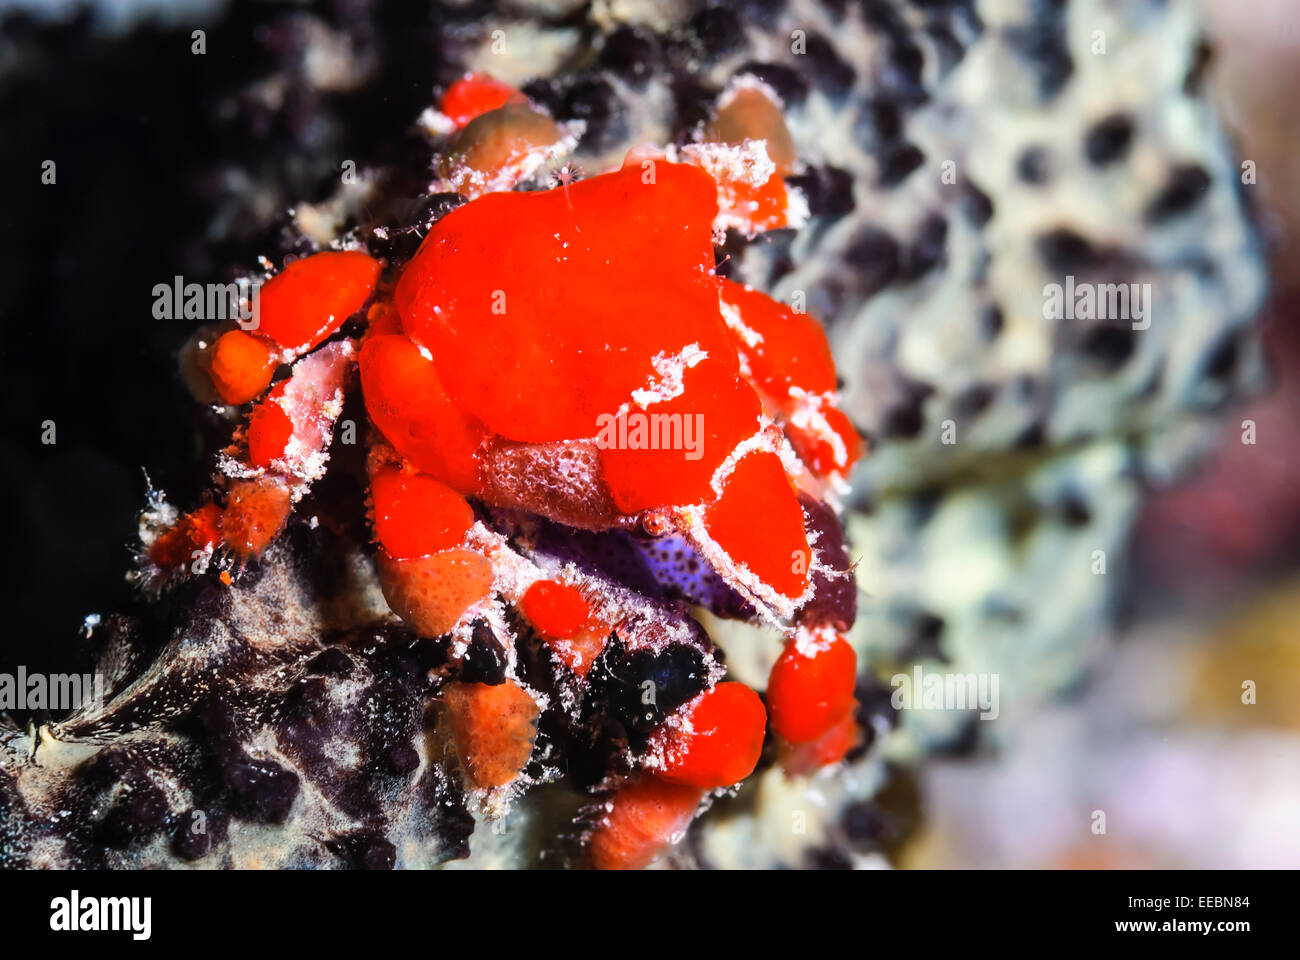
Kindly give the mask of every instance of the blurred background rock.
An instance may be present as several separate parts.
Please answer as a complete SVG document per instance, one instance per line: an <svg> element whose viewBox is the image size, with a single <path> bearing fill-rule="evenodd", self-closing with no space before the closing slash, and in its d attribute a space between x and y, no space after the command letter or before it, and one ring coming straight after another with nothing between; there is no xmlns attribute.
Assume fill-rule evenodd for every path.
<svg viewBox="0 0 1300 960"><path fill-rule="evenodd" d="M1273 378L1270 391L1227 416L1213 452L1198 472L1143 504L1130 539L1117 629L1103 641L1112 647L1068 700L1021 716L1003 714L997 748L968 762L933 760L921 773L927 804L926 824L899 861L908 866L1294 868L1300 865L1300 484L1300 332L1295 318L1300 305L1300 127L1293 119L1300 88L1300 8L1285 0L1248 0L1231 4L1201 0L1214 48L1210 85L1242 159L1254 161L1258 175L1253 204L1270 249L1274 290L1261 321ZM1257 443L1242 444L1243 422L1256 424ZM1106 812L1106 834L1092 833L1093 813ZM1256 704L1242 703L1244 681L1256 684Z"/></svg>

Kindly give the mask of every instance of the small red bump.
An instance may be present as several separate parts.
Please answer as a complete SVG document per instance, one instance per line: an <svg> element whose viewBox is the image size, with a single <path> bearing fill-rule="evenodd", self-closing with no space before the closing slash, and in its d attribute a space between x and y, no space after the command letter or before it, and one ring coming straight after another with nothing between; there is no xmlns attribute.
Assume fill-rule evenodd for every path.
<svg viewBox="0 0 1300 960"><path fill-rule="evenodd" d="M834 473L845 474L862 455L863 445L859 433L845 414L836 407L823 407L821 412L830 427L839 437L843 444L846 462L840 463L835 447L829 439L809 429L787 424L785 430L787 436L800 459L815 473L823 477Z"/></svg>
<svg viewBox="0 0 1300 960"><path fill-rule="evenodd" d="M285 349L303 351L313 348L339 328L347 318L360 309L373 292L380 272L380 262L359 251L326 251L295 261L265 284L258 297L258 332L270 338Z"/></svg>
<svg viewBox="0 0 1300 960"><path fill-rule="evenodd" d="M611 808L590 839L590 854L592 866L597 869L641 869L653 862L676 837L686 829L694 815L702 798L702 791L698 788L669 783L654 777L647 777L620 788L610 799Z"/></svg>
<svg viewBox="0 0 1300 960"><path fill-rule="evenodd" d="M852 709L857 667L856 655L849 642L837 636L828 645L802 649L794 642L789 642L770 673L766 698L772 729L783 738L795 743L814 741L832 728Z"/></svg>
<svg viewBox="0 0 1300 960"><path fill-rule="evenodd" d="M804 515L778 456L769 452L757 452L745 456L728 477L721 498L707 508L704 523L709 534L735 562L745 564L754 575L786 597L795 598L802 594L807 584L807 572L811 557L804 526Z"/></svg>
<svg viewBox="0 0 1300 960"><path fill-rule="evenodd" d="M691 729L678 728L669 732L664 745L669 758L666 766L658 775L669 782L707 789L731 785L747 777L754 769L762 751L766 721L766 711L758 695L743 683L728 681L719 684L696 700L687 715Z"/></svg>
<svg viewBox="0 0 1300 960"><path fill-rule="evenodd" d="M590 612L588 603L576 588L554 580L538 580L529 587L522 599L522 609L528 620L541 632L555 638L564 639L571 637L583 626Z"/></svg>
<svg viewBox="0 0 1300 960"><path fill-rule="evenodd" d="M762 338L751 346L738 331L733 330L737 348L747 358L754 381L779 402L786 399L792 386L817 394L833 392L837 387L837 376L829 345L821 325L810 314L798 312L761 292L720 277L719 284L721 299L738 311L745 326Z"/></svg>
<svg viewBox="0 0 1300 960"><path fill-rule="evenodd" d="M173 568L189 562L195 550L203 550L206 546L220 542L220 508L214 503L208 503L185 515L155 540L149 551L149 557L158 567Z"/></svg>
<svg viewBox="0 0 1300 960"><path fill-rule="evenodd" d="M276 366L276 359L270 346L262 339L240 330L230 330L217 339L207 358L208 370L214 386L223 401L228 404L237 405L249 402L262 394L270 383Z"/></svg>
<svg viewBox="0 0 1300 960"><path fill-rule="evenodd" d="M472 510L463 496L427 474L403 473L398 467L383 467L372 476L371 483L376 538L390 557L400 560L417 559L460 544L473 522Z"/></svg>
<svg viewBox="0 0 1300 960"><path fill-rule="evenodd" d="M247 434L250 464L255 467L264 468L284 455L285 449L292 436L293 428L292 422L279 403L269 399L256 407L250 416Z"/></svg>
<svg viewBox="0 0 1300 960"><path fill-rule="evenodd" d="M499 81L486 73L467 73L448 87L440 102L439 111L449 118L458 130L482 114L500 107L509 102L524 100L523 95L512 87Z"/></svg>

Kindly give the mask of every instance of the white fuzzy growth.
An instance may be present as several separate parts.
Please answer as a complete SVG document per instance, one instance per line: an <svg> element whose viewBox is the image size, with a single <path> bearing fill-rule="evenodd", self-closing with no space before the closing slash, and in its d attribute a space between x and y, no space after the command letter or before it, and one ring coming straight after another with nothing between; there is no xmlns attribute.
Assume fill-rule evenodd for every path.
<svg viewBox="0 0 1300 960"><path fill-rule="evenodd" d="M841 472L847 469L849 457L847 445L841 435L831 426L824 413L826 406L833 403L833 394L814 394L793 386L789 389L789 396L794 402L794 409L790 416L791 424L813 434L831 446L836 467Z"/></svg>
<svg viewBox="0 0 1300 960"><path fill-rule="evenodd" d="M763 341L762 335L745 324L739 309L724 299L720 299L720 306L723 319L729 328L735 332L750 349L756 349Z"/></svg>
<svg viewBox="0 0 1300 960"><path fill-rule="evenodd" d="M417 125L431 138L448 136L456 131L456 124L451 118L432 107L426 107L417 120Z"/></svg>
<svg viewBox="0 0 1300 960"><path fill-rule="evenodd" d="M174 526L179 518L179 510L167 501L165 493L153 487L150 482L146 495L146 508L141 512L138 522L138 536L142 544L147 551L161 534Z"/></svg>
<svg viewBox="0 0 1300 960"><path fill-rule="evenodd" d="M430 186L430 193L442 192L447 187L464 195L471 200L488 193L508 191L530 178L545 166L569 154L575 149L585 127L585 121L573 121L559 125L561 137L553 143L533 148L487 173L460 163L449 173L444 184L436 183Z"/></svg>
<svg viewBox="0 0 1300 960"><path fill-rule="evenodd" d="M290 420L291 434L282 456L265 468L253 467L239 457L239 447L232 447L218 454L217 469L229 479L250 479L263 476L279 476L288 482L292 502L297 503L305 496L314 482L324 475L329 461L329 448L335 423L343 410L345 382L356 356L355 344L349 339L327 344L297 363L280 396L267 402L275 402Z"/></svg>
<svg viewBox="0 0 1300 960"><path fill-rule="evenodd" d="M794 638L796 648L802 657L811 659L817 654L826 650L837 640L838 634L834 627L824 626L813 628L801 625L795 627Z"/></svg>
<svg viewBox="0 0 1300 960"><path fill-rule="evenodd" d="M686 161L700 167L713 178L717 186L719 211L712 226L716 243L724 242L726 230L735 229L751 237L767 226L755 222L753 217L759 206L755 200L741 201L737 193L738 187L747 186L755 191L761 188L776 174L776 165L769 156L766 139L750 139L739 145L710 142L693 143L682 148L681 152ZM808 219L807 200L783 183L786 200L784 214L787 223L776 226L799 226Z"/></svg>
<svg viewBox="0 0 1300 960"><path fill-rule="evenodd" d="M644 408L656 403L663 402L676 398L684 393L684 374L686 370L692 368L707 357L708 353L701 348L698 342L693 342L674 355L662 351L654 357L652 363L658 379L652 377L647 388L634 390L632 396L633 402Z"/></svg>
<svg viewBox="0 0 1300 960"><path fill-rule="evenodd" d="M294 500L300 499L306 485L320 478L325 471L334 424L343 409L343 386L356 353L353 341L343 340L326 345L298 363L277 402L292 423L292 433L282 458L276 463L284 465L280 471L303 486L294 492Z"/></svg>
<svg viewBox="0 0 1300 960"><path fill-rule="evenodd" d="M776 166L769 156L766 140L747 140L740 145L711 142L694 143L682 147L682 153L685 159L711 175L720 184L745 184L756 189L766 184L776 172Z"/></svg>

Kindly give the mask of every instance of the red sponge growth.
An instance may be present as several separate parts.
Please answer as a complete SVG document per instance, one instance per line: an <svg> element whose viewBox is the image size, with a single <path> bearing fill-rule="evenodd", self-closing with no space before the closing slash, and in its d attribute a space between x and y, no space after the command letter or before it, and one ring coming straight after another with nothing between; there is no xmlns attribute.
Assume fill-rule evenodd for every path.
<svg viewBox="0 0 1300 960"><path fill-rule="evenodd" d="M819 412L829 430L810 428L787 423L785 428L787 436L800 459L815 473L825 476L835 473L844 474L863 454L863 445L861 437L849 418L838 408L827 405L819 407Z"/></svg>
<svg viewBox="0 0 1300 960"><path fill-rule="evenodd" d="M487 432L479 423L461 412L448 398L433 362L425 357L414 343L400 335L368 336L359 357L363 393L368 413L385 438L412 464L466 494L478 490L480 462L478 451Z"/></svg>
<svg viewBox="0 0 1300 960"><path fill-rule="evenodd" d="M436 223L400 279L393 297L407 335L430 350L441 382L457 407L508 439L538 442L596 437L602 421L660 377L655 365L695 347L734 371L738 360L719 310L710 230L716 207L713 182L700 169L660 160L631 161L620 170L547 191L491 193L457 208Z"/></svg>
<svg viewBox="0 0 1300 960"><path fill-rule="evenodd" d="M531 585L522 597L522 608L525 616L539 631L551 637L565 639L572 637L585 623L591 610L580 592L573 587L554 580L538 580Z"/></svg>
<svg viewBox="0 0 1300 960"><path fill-rule="evenodd" d="M812 773L821 768L840 762L855 748L862 743L863 737L852 712L845 715L827 731L814 740L802 743L781 742L778 753L783 770L792 775L804 775Z"/></svg>
<svg viewBox="0 0 1300 960"><path fill-rule="evenodd" d="M376 470L371 479L376 538L390 557L399 560L417 559L460 544L473 521L472 510L463 496L427 474L408 473L391 466Z"/></svg>
<svg viewBox="0 0 1300 960"><path fill-rule="evenodd" d="M793 385L813 394L834 392L837 387L837 377L829 345L821 325L807 313L797 312L763 293L726 279L719 279L721 299L737 311L745 328L758 336L747 340L743 334L734 330L737 348L746 356L754 381L775 399L784 401Z"/></svg>
<svg viewBox="0 0 1300 960"><path fill-rule="evenodd" d="M523 101L524 97L520 92L485 73L467 73L448 87L439 103L439 111L450 119L456 129L460 129L479 116L513 101Z"/></svg>
<svg viewBox="0 0 1300 960"><path fill-rule="evenodd" d="M785 181L779 173L773 173L762 185L754 185L741 178L728 178L722 169L715 168L711 171L719 183L719 204L734 226L743 225L744 232L751 234L781 228L789 225L788 211L789 195Z"/></svg>
<svg viewBox="0 0 1300 960"><path fill-rule="evenodd" d="M361 391L365 396L365 408L375 424L397 451L418 467L464 493L476 492L478 485L478 449L487 433L480 423L460 412L443 391L437 370L414 343L401 336L368 337L361 349Z"/></svg>
<svg viewBox="0 0 1300 960"><path fill-rule="evenodd" d="M222 510L215 504L210 502L181 518L155 540L149 551L149 559L158 566L165 569L174 568L190 561L194 552L219 543L221 539L220 523Z"/></svg>
<svg viewBox="0 0 1300 960"><path fill-rule="evenodd" d="M708 502L716 497L710 483L714 473L739 442L756 434L762 405L756 393L727 363L707 359L684 371L682 394L642 409L634 408L609 423L607 429L597 438L605 480L619 509L628 515L659 506Z"/></svg>
<svg viewBox="0 0 1300 960"><path fill-rule="evenodd" d="M250 464L255 467L268 467L275 460L282 457L293 432L293 425L290 418L274 399L269 398L256 407L250 417L247 435Z"/></svg>
<svg viewBox="0 0 1300 960"><path fill-rule="evenodd" d="M260 293L258 303L258 332L270 338L283 348L300 353L313 348L337 330L348 317L360 309L374 291L380 270L380 263L366 254L356 251L327 251L296 260L265 284Z"/></svg>
<svg viewBox="0 0 1300 960"><path fill-rule="evenodd" d="M262 477L236 481L228 488L226 504L220 519L222 542L230 547L239 558L257 557L266 549L285 524L292 509L291 493L286 483L275 477Z"/></svg>
<svg viewBox="0 0 1300 960"><path fill-rule="evenodd" d="M706 510L705 526L709 534L734 562L745 565L752 573L786 597L798 598L806 588L811 552L808 546L802 510L779 457L769 452L756 452L745 456L726 480L721 498Z"/></svg>
<svg viewBox="0 0 1300 960"><path fill-rule="evenodd" d="M690 729L683 727L670 732L664 745L669 758L666 767L658 774L662 779L679 784L709 789L738 783L752 772L762 752L766 722L766 712L762 702L754 691L741 682L721 682L697 700L687 715Z"/></svg>
<svg viewBox="0 0 1300 960"><path fill-rule="evenodd" d="M823 735L845 717L853 708L856 677L856 653L844 638L836 636L828 644L807 643L802 647L794 641L788 644L771 671L767 692L767 704L773 730L787 740L797 743L812 741Z"/></svg>

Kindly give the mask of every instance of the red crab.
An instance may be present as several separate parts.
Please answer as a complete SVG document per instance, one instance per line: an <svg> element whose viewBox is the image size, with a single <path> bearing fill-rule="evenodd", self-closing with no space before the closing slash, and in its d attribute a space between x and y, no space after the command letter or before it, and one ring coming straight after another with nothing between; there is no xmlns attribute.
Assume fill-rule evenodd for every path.
<svg viewBox="0 0 1300 960"><path fill-rule="evenodd" d="M687 824L709 791L734 785L755 769L768 727L781 739L791 771L839 760L854 742L854 652L840 636L853 616L824 603L827 584L848 579L840 542L825 541L827 506L862 450L857 434L835 404L836 369L817 321L715 274L714 240L719 223L748 222L734 183L720 185L707 143L680 164L661 154L631 153L620 169L545 191L486 188L527 168L503 111L540 111L501 85L469 76L450 89L441 117L458 138L480 126L508 148L448 147L482 165L448 175L477 185L475 198L436 221L415 255L381 288L384 264L361 251L327 251L293 262L265 285L256 330L229 330L205 349L203 363L223 400L253 407L221 460L224 506L209 503L171 524L147 549L152 564L169 571L216 554L245 557L264 551L310 484L323 473L349 372L355 363L370 423L370 505L380 582L392 611L424 636L450 636L454 672L439 696L465 777L490 810L508 798L531 754L539 716L555 699L572 715L606 646L613 642L652 652L691 638L691 629L602 575L524 548L528 517L580 536L618 534L685 545L740 603L743 614L785 630L789 646L773 669L767 704L710 658L699 666L702 689L658 724L630 759L633 774L609 774L589 838L590 862L601 867L644 866ZM525 622L551 654L556 683L547 693L524 682L510 627ZM492 677L467 668L473 645L487 642L502 668ZM769 161L757 180L769 200L786 189ZM364 335L353 341L337 331L367 306ZM762 141L745 139L738 148L766 159ZM280 363L293 364L288 377L270 386ZM785 223L768 203L764 221Z"/></svg>

